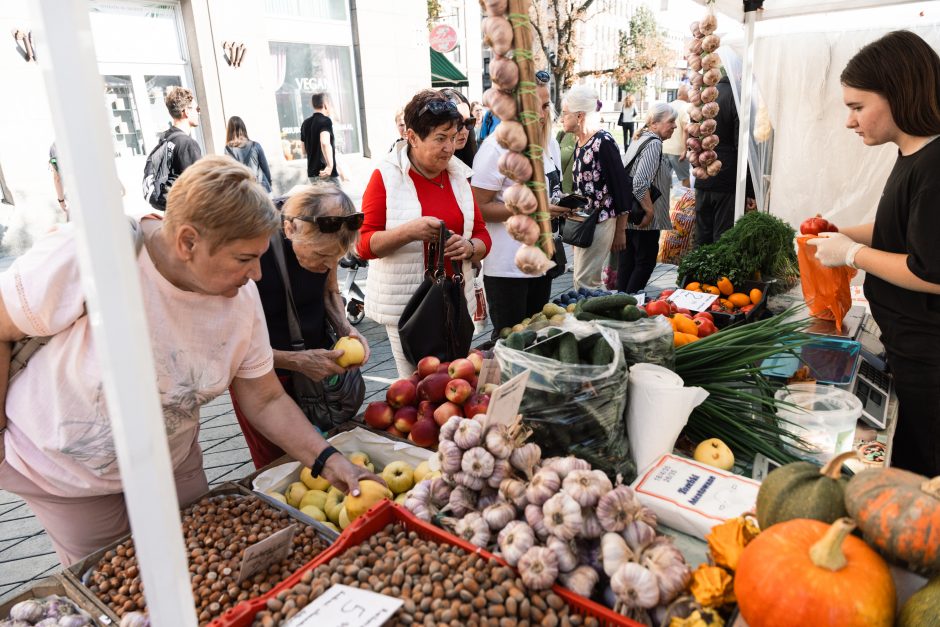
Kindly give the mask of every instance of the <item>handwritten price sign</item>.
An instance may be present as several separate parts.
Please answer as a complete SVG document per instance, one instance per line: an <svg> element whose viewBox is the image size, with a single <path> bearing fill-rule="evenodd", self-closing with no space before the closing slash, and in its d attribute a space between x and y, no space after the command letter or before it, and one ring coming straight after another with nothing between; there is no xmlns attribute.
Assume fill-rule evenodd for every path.
<svg viewBox="0 0 940 627"><path fill-rule="evenodd" d="M289 627L378 627L386 623L403 604L402 600L365 590L338 584L331 587L324 593L304 608L285 624Z"/></svg>
<svg viewBox="0 0 940 627"><path fill-rule="evenodd" d="M718 298L719 296L703 292L695 292L682 289L677 289L667 299L680 308L685 308L694 311L706 311Z"/></svg>

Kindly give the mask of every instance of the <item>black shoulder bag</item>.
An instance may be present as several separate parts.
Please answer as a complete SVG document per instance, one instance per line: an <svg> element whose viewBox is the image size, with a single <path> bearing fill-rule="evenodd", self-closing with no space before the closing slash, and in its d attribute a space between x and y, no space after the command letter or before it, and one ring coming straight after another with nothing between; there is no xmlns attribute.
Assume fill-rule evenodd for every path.
<svg viewBox="0 0 940 627"><path fill-rule="evenodd" d="M425 260L425 278L408 302L399 320L399 334L404 354L411 364L415 364L423 357L433 355L444 361L465 357L469 351L474 330L473 322L467 307L467 302L463 287L464 279L459 262L452 260L453 277L446 277L444 250L446 240L451 234L441 221L438 239L429 243L427 256Z"/></svg>
<svg viewBox="0 0 940 627"><path fill-rule="evenodd" d="M628 219L631 224L640 224L645 216L645 210L632 193L633 185L633 176L630 171L634 164L649 144L653 142L656 138L650 138L644 144L640 146L630 162L626 164L625 169L627 176L627 186L630 191L631 205L628 211ZM651 203L655 203L662 195L660 190L651 184L649 188Z"/></svg>
<svg viewBox="0 0 940 627"><path fill-rule="evenodd" d="M291 371L292 397L311 423L321 431L326 432L357 415L365 396L365 382L359 369L347 370L343 375L334 375L322 382L314 381L300 372ZM283 243L280 232L276 232L271 239L271 246L285 292L287 304L286 311L292 351L302 351L306 349L290 284L283 247ZM328 324L327 331L330 336L335 335Z"/></svg>

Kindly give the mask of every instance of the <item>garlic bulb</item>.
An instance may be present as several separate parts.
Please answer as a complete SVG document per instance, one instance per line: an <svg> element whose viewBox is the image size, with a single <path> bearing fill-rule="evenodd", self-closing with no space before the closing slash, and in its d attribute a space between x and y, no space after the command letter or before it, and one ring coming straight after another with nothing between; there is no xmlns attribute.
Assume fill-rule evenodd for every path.
<svg viewBox="0 0 940 627"><path fill-rule="evenodd" d="M591 598L594 588L597 585L599 578L598 572L589 566L582 565L569 572L561 574L559 578L561 585L586 598Z"/></svg>
<svg viewBox="0 0 940 627"><path fill-rule="evenodd" d="M502 199L508 210L515 214L523 214L528 215L534 213L538 207L538 201L532 190L522 183L515 183L508 188L503 193ZM497 128L497 132L502 125L502 122Z"/></svg>
<svg viewBox="0 0 940 627"><path fill-rule="evenodd" d="M499 145L511 151L517 152L521 152L528 146L528 141L524 128L521 123L514 120L504 120L509 123L504 127L502 122L495 129L494 134Z"/></svg>
<svg viewBox="0 0 940 627"><path fill-rule="evenodd" d="M492 530L496 531L502 529L511 521L515 519L516 513L515 507L511 504L507 502L496 502L482 510L482 516Z"/></svg>
<svg viewBox="0 0 940 627"><path fill-rule="evenodd" d="M593 508L585 507L581 511L583 523L582 524L581 537L588 539L596 539L601 537L606 532L600 523Z"/></svg>
<svg viewBox="0 0 940 627"><path fill-rule="evenodd" d="M494 55L491 59L489 67L489 72L492 84L498 88L505 91L511 91L516 88L519 82L519 68L515 61L505 57Z"/></svg>
<svg viewBox="0 0 940 627"><path fill-rule="evenodd" d="M476 546L483 548L489 543L491 535L489 527L486 522L480 514L472 511L456 523L454 530L456 535Z"/></svg>
<svg viewBox="0 0 940 627"><path fill-rule="evenodd" d="M580 506L572 497L563 492L559 492L546 501L542 508L546 529L553 535L565 540L571 540L581 532L583 520Z"/></svg>
<svg viewBox="0 0 940 627"><path fill-rule="evenodd" d="M439 434L439 441L452 441L454 433L455 433L463 417L456 415L450 417L440 429Z"/></svg>
<svg viewBox="0 0 940 627"><path fill-rule="evenodd" d="M500 483L499 490L500 495L507 501L512 503L518 510L524 510L528 502L526 496L526 485L523 481L513 478L509 478L504 480Z"/></svg>
<svg viewBox="0 0 940 627"><path fill-rule="evenodd" d="M639 554L654 540L656 536L655 529L643 521L636 520L630 522L621 533L622 536L634 553Z"/></svg>
<svg viewBox="0 0 940 627"><path fill-rule="evenodd" d="M479 493L479 496L477 502L477 509L481 510L500 501L499 491L485 486Z"/></svg>
<svg viewBox="0 0 940 627"><path fill-rule="evenodd" d="M454 434L453 439L458 446L465 451L480 445L482 438L483 427L481 423L470 418L462 418Z"/></svg>
<svg viewBox="0 0 940 627"><path fill-rule="evenodd" d="M716 35L712 34L703 38L701 46L703 51L707 53L711 53L715 51L720 45L720 38Z"/></svg>
<svg viewBox="0 0 940 627"><path fill-rule="evenodd" d="M572 571L579 565L579 557L575 548L570 541L566 541L556 536L551 536L545 543L546 547L552 550L555 554L558 560L558 567L560 572L565 573Z"/></svg>
<svg viewBox="0 0 940 627"><path fill-rule="evenodd" d="M561 482L557 474L552 470L540 469L532 478L526 490L526 497L529 504L541 505L558 492L561 486Z"/></svg>
<svg viewBox="0 0 940 627"><path fill-rule="evenodd" d="M531 179L533 170L531 161L524 154L513 152L505 152L500 157L497 163L497 168L500 173L509 178L517 182L524 183Z"/></svg>
<svg viewBox="0 0 940 627"><path fill-rule="evenodd" d="M515 566L519 560L535 543L535 533L529 525L521 521L511 521L498 534L497 542L503 557L511 566Z"/></svg>
<svg viewBox="0 0 940 627"><path fill-rule="evenodd" d="M549 468L557 473L561 479L566 479L568 474L576 470L591 470L590 464L585 460L572 456L554 457L547 460L542 464L542 468Z"/></svg>
<svg viewBox="0 0 940 627"><path fill-rule="evenodd" d="M492 16L484 19L482 23L482 29L484 34L483 41L484 45L489 46L495 55L504 55L511 49L513 37L512 26L507 18Z"/></svg>
<svg viewBox="0 0 940 627"><path fill-rule="evenodd" d="M499 488L503 481L512 476L512 469L509 461L505 459L495 461L490 477L486 480L488 486L495 489Z"/></svg>
<svg viewBox="0 0 940 627"><path fill-rule="evenodd" d="M594 507L602 495L612 491L612 484L604 472L599 470L573 470L563 479L563 489L583 507Z"/></svg>
<svg viewBox="0 0 940 627"><path fill-rule="evenodd" d="M454 477L455 482L460 486L462 486L474 491L479 492L486 484L486 480L463 471L459 471Z"/></svg>
<svg viewBox="0 0 940 627"><path fill-rule="evenodd" d="M525 508L524 513L526 521L540 539L544 539L550 536L547 528L544 523L544 516L541 505L529 504Z"/></svg>
<svg viewBox="0 0 940 627"><path fill-rule="evenodd" d="M495 459L485 448L477 446L466 451L462 457L461 467L464 472L480 479L485 480L492 475Z"/></svg>
<svg viewBox="0 0 940 627"><path fill-rule="evenodd" d="M634 515L640 506L633 489L628 486L621 485L603 495L598 501L596 508L597 517L605 530L611 532L618 532L623 530L630 521L634 519Z"/></svg>
<svg viewBox="0 0 940 627"><path fill-rule="evenodd" d="M626 563L636 561L637 556L630 548L627 543L621 536L616 533L608 532L602 536L601 542L602 562L604 571L609 577L619 570L620 567Z"/></svg>
<svg viewBox="0 0 940 627"><path fill-rule="evenodd" d="M512 451L510 457L510 461L513 467L524 474L528 479L532 479L532 474L534 469L541 459L541 448L536 444L532 443L528 443Z"/></svg>
<svg viewBox="0 0 940 627"><path fill-rule="evenodd" d="M505 231L513 239L527 245L533 245L537 242L541 232L538 224L532 217L522 214L518 214L509 217L504 224Z"/></svg>
<svg viewBox="0 0 940 627"><path fill-rule="evenodd" d="M534 246L522 245L518 249L515 255L514 261L517 268L523 273L536 276L540 276L556 265L555 262L549 259L542 250Z"/></svg>
<svg viewBox="0 0 940 627"><path fill-rule="evenodd" d="M703 36L711 35L717 28L717 19L715 15L709 14L704 17L699 23L699 28Z"/></svg>
<svg viewBox="0 0 940 627"><path fill-rule="evenodd" d="M532 590L541 590L551 588L558 574L557 559L553 551L544 547L534 546L523 554L518 563L518 569L524 584Z"/></svg>
<svg viewBox="0 0 940 627"><path fill-rule="evenodd" d="M405 501L403 505L404 507L419 519L425 522L430 522L431 518L431 513L428 504L420 501L409 496Z"/></svg>
<svg viewBox="0 0 940 627"><path fill-rule="evenodd" d="M485 438L485 444L486 448L496 459L503 460L508 459L514 450L514 441L508 429L505 425L500 424L492 427L487 431Z"/></svg>
<svg viewBox="0 0 940 627"><path fill-rule="evenodd" d="M450 440L441 440L438 445L438 455L442 472L449 475L455 474L461 470L463 452L459 446Z"/></svg>
<svg viewBox="0 0 940 627"><path fill-rule="evenodd" d="M454 487L446 482L443 477L434 477L430 482L430 504L438 508L440 508L447 504Z"/></svg>
<svg viewBox="0 0 940 627"><path fill-rule="evenodd" d="M651 508L641 505L638 510L634 514L634 520L644 522L655 529L658 521L656 514Z"/></svg>
<svg viewBox="0 0 940 627"><path fill-rule="evenodd" d="M660 598L658 585L655 576L644 567L632 562L627 562L620 567L611 578L611 586L619 602L627 609L636 608L646 609L655 607L658 603Z"/></svg>
<svg viewBox="0 0 940 627"><path fill-rule="evenodd" d="M144 613L134 611L124 614L121 618L120 627L151 627L149 615Z"/></svg>
<svg viewBox="0 0 940 627"><path fill-rule="evenodd" d="M462 517L473 511L476 506L476 494L470 489L461 485L457 485L452 491L448 501L448 510L458 517Z"/></svg>
<svg viewBox="0 0 940 627"><path fill-rule="evenodd" d="M33 599L28 599L15 604L10 610L9 618L15 621L23 621L29 624L35 623L45 617L45 609L42 603Z"/></svg>
<svg viewBox="0 0 940 627"><path fill-rule="evenodd" d="M641 554L640 563L656 576L660 594L660 603L667 603L672 601L687 585L691 577L691 570L678 549L673 545L671 541L663 537L663 541L654 542Z"/></svg>

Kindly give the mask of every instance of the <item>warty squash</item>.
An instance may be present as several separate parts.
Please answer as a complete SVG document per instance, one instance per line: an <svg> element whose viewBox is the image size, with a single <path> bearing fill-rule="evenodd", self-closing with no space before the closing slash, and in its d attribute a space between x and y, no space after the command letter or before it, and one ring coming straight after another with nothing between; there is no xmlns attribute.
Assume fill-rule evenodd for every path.
<svg viewBox="0 0 940 627"><path fill-rule="evenodd" d="M940 576L928 582L925 586L913 594L902 606L898 615L896 623L896 627L922 627L928 625L940 625Z"/></svg>
<svg viewBox="0 0 940 627"><path fill-rule="evenodd" d="M777 523L797 518L807 518L829 523L847 515L843 494L849 479L840 475L843 462L857 455L852 451L840 455L832 459L821 469L813 463L803 461L787 464L771 471L762 483L758 493L756 508L757 519L761 529L765 529Z"/></svg>

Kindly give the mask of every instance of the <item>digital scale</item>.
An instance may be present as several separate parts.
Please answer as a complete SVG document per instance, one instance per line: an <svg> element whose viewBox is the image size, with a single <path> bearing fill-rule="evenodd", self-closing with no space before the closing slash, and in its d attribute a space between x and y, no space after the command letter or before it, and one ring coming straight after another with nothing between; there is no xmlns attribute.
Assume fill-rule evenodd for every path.
<svg viewBox="0 0 940 627"><path fill-rule="evenodd" d="M862 417L866 422L879 429L886 428L887 422L889 400L893 391L893 381L888 371L884 348L880 340L880 329L870 314L866 319L860 336L861 346L861 360L852 391L863 403Z"/></svg>

